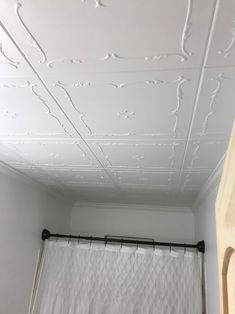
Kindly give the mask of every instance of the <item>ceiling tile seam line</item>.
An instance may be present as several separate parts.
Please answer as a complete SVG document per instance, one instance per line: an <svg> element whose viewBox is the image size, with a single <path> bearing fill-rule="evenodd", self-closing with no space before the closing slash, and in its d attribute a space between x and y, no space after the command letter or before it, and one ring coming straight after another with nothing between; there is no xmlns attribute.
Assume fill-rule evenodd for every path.
<svg viewBox="0 0 235 314"><path fill-rule="evenodd" d="M182 142L187 141L187 139L177 138L153 138L155 139L149 138L133 138L129 139L123 138L106 138L108 139L100 138L86 138L76 137L72 138L60 137L61 138L56 137L50 138L52 137L24 137L26 136L18 137L1 137L1 133L0 135L0 141L4 143L10 143L19 141L28 142L39 142L44 141L48 143L59 142L63 143L64 142L68 143L66 142L82 141L84 140L88 142L108 142L108 144L111 140L113 142L120 143L137 142L143 144L151 143L170 142ZM201 138L199 137L193 137L188 141L193 142L197 142L199 141L203 143L209 142L215 139L210 137ZM226 134L224 133L217 133L216 135L224 135ZM221 142L225 142L227 141L221 140L216 140Z"/></svg>
<svg viewBox="0 0 235 314"><path fill-rule="evenodd" d="M223 64L225 65L206 65L205 64L204 69L212 69L227 68L235 68L235 64L229 65Z"/></svg>
<svg viewBox="0 0 235 314"><path fill-rule="evenodd" d="M185 148L180 169L184 169L185 162L188 149L192 132L193 125L197 110L200 93L203 82L205 70L205 66L207 61L212 39L216 21L218 13L220 2L220 0L215 0L213 9L209 25L208 33L206 39L206 43L203 55L202 60L201 68L199 74L198 82L194 99L194 103L191 117L189 126ZM181 174L179 180L180 183L181 178Z"/></svg>
<svg viewBox="0 0 235 314"><path fill-rule="evenodd" d="M87 165L81 165L77 166L77 165L66 164L46 163L35 164L25 159L18 153L25 162L21 162L9 161L10 164L16 166L24 168L28 166L30 167L29 164L30 162L36 169L37 165L38 165L44 169L56 169L61 170L66 169L66 170L70 169L76 171L76 170L81 171L95 171L102 170L103 168L92 166L94 167ZM165 167L135 167L123 166L121 167L115 166L111 167L106 167L107 170L115 171L120 172L136 172L143 173L141 172L158 173L179 173L181 170L177 168ZM182 170L183 174L185 172L199 173L197 172L207 172L212 170L215 168L207 167L187 167Z"/></svg>
<svg viewBox="0 0 235 314"><path fill-rule="evenodd" d="M107 75L110 74L117 74L140 73L144 73L163 72L184 71L200 70L199 66L192 67L188 66L190 67L180 67L162 68L146 69L140 68L136 70L116 71L82 71L78 73L83 74L94 74L94 73ZM19 77L23 77L22 75L18 74L11 75L7 75L3 74L2 76L0 73L0 79L3 78ZM222 67L224 67L223 66L215 65L216 66L210 65L212 66L206 66L207 68ZM34 77L34 75L27 75L27 77ZM235 65L232 65L232 67L235 67ZM224 66L225 67L226 67L226 65Z"/></svg>
<svg viewBox="0 0 235 314"><path fill-rule="evenodd" d="M115 70L109 71L88 71L90 70L84 71L84 70L79 73L81 74L92 74L96 73L101 74L113 74L126 73L124 74L131 73L143 73L162 72L182 71L189 71L196 70L200 71L201 66L188 66L186 67L177 67L163 68L159 68L149 69L139 68L136 70L127 70L113 71ZM213 65L205 65L204 68L207 69L225 68L230 67L228 68L235 67L235 64L229 65L222 65L217 64ZM0 74L0 79L8 78L15 77L13 78L25 77L25 76L18 74L10 75ZM33 75L27 75L26 77L30 78L31 77L36 77Z"/></svg>
<svg viewBox="0 0 235 314"><path fill-rule="evenodd" d="M29 164L17 164L10 162L8 164L13 167L24 170L36 168L34 169L40 169L42 172L45 171L55 171L64 172L64 173L69 171L76 172L96 173L101 171L104 169L102 168L83 168L67 167L45 166L41 163L38 168L38 166L33 164L30 167ZM156 169L156 170L146 168L140 169L131 169L125 168L127 169L108 169L112 172L116 172L118 174L143 174L158 175L179 174L180 170L170 170L166 169L160 170ZM188 174L192 175L203 174L207 174L214 170L210 168L198 169L194 168L192 169L186 169L182 171L182 174ZM50 177L48 177L48 179L53 179Z"/></svg>
<svg viewBox="0 0 235 314"><path fill-rule="evenodd" d="M178 138L127 138L129 139L121 138L83 138L85 141L90 142L111 142L109 141L120 143L136 142L141 143L147 143L178 142L182 142L186 141L186 139ZM83 140L79 137L75 137L71 138L67 137L47 137L33 137L25 136L17 137L13 135L7 136L1 136L1 133L0 136L0 140L6 143L21 141L29 142L32 141L39 142L43 141L48 142L65 142L81 141ZM196 138L191 139L191 141L198 141L198 138L194 137ZM206 138L202 140L208 141L211 139L210 138ZM223 133L219 134L223 136Z"/></svg>
<svg viewBox="0 0 235 314"><path fill-rule="evenodd" d="M113 176L105 169L105 167L102 162L101 162L93 151L88 144L83 138L82 136L68 116L59 103L56 98L47 86L40 74L36 70L31 62L25 54L23 50L22 50L20 46L8 30L4 24L0 19L0 25L3 29L4 31L11 41L15 46L31 69L44 87L47 92L56 104L66 118L70 124L74 129L86 146L87 148L101 167L102 167L104 171L111 181L114 186L115 187L119 188L119 187Z"/></svg>
<svg viewBox="0 0 235 314"><path fill-rule="evenodd" d="M26 169L34 167L37 170L39 165L41 171L42 170L56 170L60 171L65 172L68 170L75 172L79 171L92 172L102 171L104 169L102 168L96 167L98 168L94 168L87 166L67 166L69 165L58 166L55 164L38 164L30 163L33 165L29 165L30 162L24 163L13 162L9 162L10 165L13 166L23 169ZM157 169L149 168L129 168L127 167L123 168L119 168L113 167L115 168L107 168L107 171L108 170L120 173L137 173L160 174L168 174L170 173L175 174L179 174L180 170L181 169L164 168L160 169L156 168ZM199 173L207 173L215 169L213 168L186 168L182 170L182 173L198 174Z"/></svg>

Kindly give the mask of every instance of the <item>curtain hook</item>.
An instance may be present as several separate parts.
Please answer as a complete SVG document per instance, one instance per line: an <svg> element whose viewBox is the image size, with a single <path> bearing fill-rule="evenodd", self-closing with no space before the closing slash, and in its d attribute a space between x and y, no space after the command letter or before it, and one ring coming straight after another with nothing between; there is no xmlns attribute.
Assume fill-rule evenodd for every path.
<svg viewBox="0 0 235 314"><path fill-rule="evenodd" d="M121 250L123 245L123 240L121 240Z"/></svg>
<svg viewBox="0 0 235 314"><path fill-rule="evenodd" d="M136 245L136 250L138 250L139 245L137 240Z"/></svg>
<svg viewBox="0 0 235 314"><path fill-rule="evenodd" d="M77 243L79 246L80 240L80 236L79 234Z"/></svg>
<svg viewBox="0 0 235 314"><path fill-rule="evenodd" d="M155 251L156 244L154 243L157 243L153 241L153 251Z"/></svg>
<svg viewBox="0 0 235 314"><path fill-rule="evenodd" d="M107 235L105 238L105 248L107 245Z"/></svg>
<svg viewBox="0 0 235 314"><path fill-rule="evenodd" d="M184 243L184 254L186 254L186 247Z"/></svg>
<svg viewBox="0 0 235 314"><path fill-rule="evenodd" d="M92 238L91 236L90 243L90 247L91 247L93 239Z"/></svg>
<svg viewBox="0 0 235 314"><path fill-rule="evenodd" d="M170 241L170 254L172 250L172 246Z"/></svg>

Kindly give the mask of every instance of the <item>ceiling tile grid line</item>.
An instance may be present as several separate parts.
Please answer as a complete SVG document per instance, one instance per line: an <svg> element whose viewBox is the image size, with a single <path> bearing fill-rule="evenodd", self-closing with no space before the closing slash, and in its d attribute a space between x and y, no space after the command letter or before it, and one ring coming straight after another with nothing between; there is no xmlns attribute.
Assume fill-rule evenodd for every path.
<svg viewBox="0 0 235 314"><path fill-rule="evenodd" d="M235 110L229 97L234 89L233 29L229 31L235 7L230 0L225 4L218 0L206 0L203 4L193 0L178 0L177 4L170 1L150 0L147 6L145 1L121 0L85 1L62 1L59 6L56 1L47 2L43 0L33 3L27 0L0 0L0 11L6 13L2 18L0 54L0 93L4 101L0 109L0 138L2 145L10 145L19 151L24 160L0 150L0 158L12 166L37 179L37 172L48 174L42 180L46 185L55 187L82 199L101 200L117 200L168 204L173 197L178 204L191 204L203 184L216 166L225 150ZM228 18L223 25L223 18L228 13ZM118 16L122 16L122 24L115 22L120 20Z"/></svg>
<svg viewBox="0 0 235 314"><path fill-rule="evenodd" d="M204 67L206 64L207 59L210 47L211 37L212 39L214 27L216 21L216 17L218 12L219 4L219 0L215 0L214 6L210 19L210 25L207 36L207 42L204 50L203 55L199 77L196 93L195 92L194 104L191 117L188 131L187 140L183 157L181 167L180 169L183 169L184 167L187 151L194 121L194 120L196 113L198 104L198 100L200 93L201 87L203 83L204 71Z"/></svg>

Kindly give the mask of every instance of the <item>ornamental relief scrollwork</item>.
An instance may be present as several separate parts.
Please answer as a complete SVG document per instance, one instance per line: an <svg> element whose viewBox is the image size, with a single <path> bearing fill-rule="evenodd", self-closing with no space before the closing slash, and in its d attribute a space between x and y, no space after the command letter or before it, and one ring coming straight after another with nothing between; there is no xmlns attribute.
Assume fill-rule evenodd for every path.
<svg viewBox="0 0 235 314"><path fill-rule="evenodd" d="M207 113L205 115L204 119L202 123L201 130L196 134L202 137L210 134L211 135L215 133L209 132L209 126L211 118L217 113L216 109L216 105L219 106L217 101L220 93L222 91L223 81L231 81L235 80L235 78L231 78L224 75L224 73L220 73L215 77L210 78L210 81L215 82L215 86L213 90L210 92L209 97L209 106L208 104L209 109Z"/></svg>
<svg viewBox="0 0 235 314"><path fill-rule="evenodd" d="M73 137L73 134L70 133L67 128L61 120L54 114L49 106L43 96L41 96L37 89L37 84L31 83L30 81L26 81L25 83L20 85L8 83L6 84L0 84L0 88L15 88L19 89L24 88L28 88L34 96L38 99L45 109L45 113L57 122L57 123L63 131L63 135L64 133L66 134L70 137ZM31 132L29 131L24 134L26 135L34 134ZM15 135L17 134L12 134Z"/></svg>
<svg viewBox="0 0 235 314"><path fill-rule="evenodd" d="M230 57L230 56L233 52L233 50L235 42L235 20L233 20L233 25L234 25L231 31L231 37L230 41L227 46L223 49L218 50L218 54L222 56L223 56L224 59L226 59Z"/></svg>
<svg viewBox="0 0 235 314"><path fill-rule="evenodd" d="M175 160L177 152L176 151L176 147L180 145L180 144L175 142L165 143L146 142L142 143L120 142L104 142L106 143L95 142L94 144L98 149L101 154L105 160L107 165L107 167L111 168L124 169L130 169L134 170L151 168L152 170L156 169L167 168L171 170L175 169ZM168 159L169 163L168 165L163 167L159 166L148 167L141 165L141 162L145 160L145 156L143 154L139 155L137 148L143 146L151 146L154 150L155 148L159 149L162 147L170 147L169 152ZM133 150L137 152L135 153L131 156L131 160L133 160L139 164L137 165L132 166L124 165L114 165L110 159L109 155L105 152L105 147L111 147L113 146L126 146L132 148Z"/></svg>
<svg viewBox="0 0 235 314"><path fill-rule="evenodd" d="M112 60L137 60L149 62L159 61L165 59L172 57L178 58L180 62L186 62L189 57L193 56L193 52L187 50L186 45L188 40L191 35L191 30L192 24L191 20L193 4L193 0L185 0L187 6L183 29L182 30L180 42L180 52L175 52L157 53L153 55L137 56L129 57L121 55L115 52L107 52L104 56L92 59L84 57L67 58L63 58L53 59L49 60L44 49L36 38L32 33L23 18L21 12L23 5L19 0L16 0L15 9L16 16L25 33L27 37L31 41L31 45L38 51L41 57L38 63L45 65L48 69L52 69L56 64L61 63L66 63L71 65L84 63L92 61L105 62ZM105 8L106 6L102 0L93 0L95 4L94 8ZM82 0L83 4L89 1L87 0Z"/></svg>
<svg viewBox="0 0 235 314"><path fill-rule="evenodd" d="M54 85L55 87L59 88L63 91L64 97L66 100L77 113L79 117L80 121L87 133L87 135L92 137L97 136L111 137L116 136L128 137L131 136L157 137L161 136L177 138L178 134L178 128L180 117L179 113L181 109L182 105L183 95L183 90L182 88L185 83L190 81L189 80L180 75L178 78L172 81L160 80L147 80L118 83L107 82L109 83L101 83L83 82L81 81L70 84L66 84L60 81L56 81ZM174 109L169 112L169 116L174 118L171 132L148 133L144 133L138 134L134 132L122 133L108 133L94 132L88 122L85 113L81 111L81 109L77 103L73 99L70 92L69 93L68 88L79 88L77 87L86 88L96 86L109 86L116 89L122 89L135 84L139 85L155 85L155 86L176 84L176 105ZM135 117L136 113L133 111L128 111L128 109L124 109L123 111L116 113L120 116L127 117L125 118Z"/></svg>
<svg viewBox="0 0 235 314"><path fill-rule="evenodd" d="M15 61L11 58L8 56L3 47L3 45L0 41L0 56L2 56L3 60L4 61L0 61L0 65L8 65L14 68L14 69L18 69L20 63L18 62L20 61Z"/></svg>

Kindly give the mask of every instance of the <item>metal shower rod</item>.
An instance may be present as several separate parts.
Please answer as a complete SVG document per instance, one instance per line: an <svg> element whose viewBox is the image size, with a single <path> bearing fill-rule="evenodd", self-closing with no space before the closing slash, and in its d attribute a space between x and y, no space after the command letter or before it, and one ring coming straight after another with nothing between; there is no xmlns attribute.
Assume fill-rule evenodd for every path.
<svg viewBox="0 0 235 314"><path fill-rule="evenodd" d="M158 247L156 246L175 247L187 249L188 248L193 249L197 249L200 253L205 253L205 241L199 241L198 243L194 244L183 243L167 242L160 242L152 240L146 239L140 240L140 238L123 237L107 236L103 237L89 236L74 235L68 234L54 234L49 231L50 230L44 229L41 236L42 240L44 240L52 238L61 238L83 240L99 242L110 243L131 244L140 245L144 245Z"/></svg>

